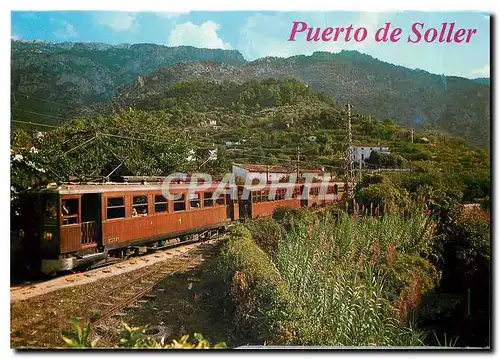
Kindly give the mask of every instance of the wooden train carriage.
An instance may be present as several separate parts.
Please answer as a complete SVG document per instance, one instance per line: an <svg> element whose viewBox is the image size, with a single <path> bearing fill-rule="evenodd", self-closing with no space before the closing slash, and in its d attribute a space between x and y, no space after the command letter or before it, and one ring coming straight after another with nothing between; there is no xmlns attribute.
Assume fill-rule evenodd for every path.
<svg viewBox="0 0 500 359"><path fill-rule="evenodd" d="M302 206L313 207L319 206L323 206L327 204L335 203L341 200L343 195L344 185L342 182L330 182L326 183L318 182L315 182L305 185L304 184L303 193Z"/></svg>
<svg viewBox="0 0 500 359"><path fill-rule="evenodd" d="M273 192L272 185L268 183L265 187L255 186L247 189L248 194L248 198L244 198L245 186L238 186L238 198L240 198L240 205L239 209L241 218L253 218L271 216L277 208L284 207L290 207L297 208L301 205L300 201L301 185L297 184L280 183L275 193ZM287 196L287 191L292 192Z"/></svg>
<svg viewBox="0 0 500 359"><path fill-rule="evenodd" d="M238 219L238 203L227 194L221 193L216 199L212 199L213 193L217 191L217 184L198 191L190 190L194 198L189 197L190 189L189 184L170 184L170 193L177 197L168 200L163 196L161 184L86 184L84 185L66 185L53 189L43 190L41 194L43 219L40 229L42 234L41 243L42 271L46 273L70 269L83 264L106 258L110 251L115 251L135 245L193 234L225 227L233 220ZM227 185L224 192L231 188Z"/></svg>

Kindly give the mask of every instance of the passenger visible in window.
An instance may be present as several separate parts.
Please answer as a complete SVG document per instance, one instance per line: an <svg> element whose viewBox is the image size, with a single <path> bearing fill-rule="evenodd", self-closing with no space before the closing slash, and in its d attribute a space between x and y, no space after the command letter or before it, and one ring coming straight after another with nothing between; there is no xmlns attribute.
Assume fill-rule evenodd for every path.
<svg viewBox="0 0 500 359"><path fill-rule="evenodd" d="M63 200L62 205L62 209L63 215L69 215L70 213L70 208L69 210L67 201Z"/></svg>
<svg viewBox="0 0 500 359"><path fill-rule="evenodd" d="M132 217L137 217L138 215L137 211L134 207L132 210Z"/></svg>
<svg viewBox="0 0 500 359"><path fill-rule="evenodd" d="M46 206L46 217L50 219L56 219L57 217L57 212L53 203L47 203Z"/></svg>

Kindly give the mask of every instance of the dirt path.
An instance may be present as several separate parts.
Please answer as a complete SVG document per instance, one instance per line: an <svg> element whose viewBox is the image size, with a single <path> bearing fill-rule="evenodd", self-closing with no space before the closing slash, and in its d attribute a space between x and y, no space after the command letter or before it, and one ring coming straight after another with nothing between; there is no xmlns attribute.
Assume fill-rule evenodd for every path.
<svg viewBox="0 0 500 359"><path fill-rule="evenodd" d="M70 286L41 295L22 300L11 302L11 347L64 347L61 335L63 331L72 329L71 319L77 317L85 324L103 310L100 305L108 300L107 294L110 289L138 277L163 264L157 263L149 266L110 276L103 276L89 283ZM155 293L157 297L148 300L143 307L128 310L125 317L111 318L93 332L101 337L98 346L108 346L117 345L118 341L113 341L117 335L116 328L120 328L119 323L123 320L135 325L147 323L159 326L161 322L168 323L174 336L184 330L189 331L195 330L204 334L221 333L228 329L227 324L219 325L219 313L214 314L214 302L216 296L212 296L217 280L214 274L216 258L212 254L203 264L193 269L166 278ZM213 339L228 341L225 334L216 334Z"/></svg>

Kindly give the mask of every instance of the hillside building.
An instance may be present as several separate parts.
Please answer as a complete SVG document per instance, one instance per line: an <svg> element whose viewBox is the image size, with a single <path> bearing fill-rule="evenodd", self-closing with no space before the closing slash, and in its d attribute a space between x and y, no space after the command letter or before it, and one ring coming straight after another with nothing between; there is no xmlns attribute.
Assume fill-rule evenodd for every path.
<svg viewBox="0 0 500 359"><path fill-rule="evenodd" d="M267 178L267 183L273 182L288 181L290 175L296 174L296 168L290 167L289 168L280 166L260 164L234 164L232 168L232 172L235 178L240 178L240 180L245 181L247 177L264 182ZM312 176L313 181L322 180L325 173L324 168L312 170L313 169L307 169L299 168L299 180L303 180L306 173Z"/></svg>
<svg viewBox="0 0 500 359"><path fill-rule="evenodd" d="M370 157L371 153L374 151L385 153L390 153L389 147L384 145L366 144L361 144L359 145L355 145L351 147L351 156L353 157L353 161L359 165L361 162L361 166L365 166L366 163Z"/></svg>

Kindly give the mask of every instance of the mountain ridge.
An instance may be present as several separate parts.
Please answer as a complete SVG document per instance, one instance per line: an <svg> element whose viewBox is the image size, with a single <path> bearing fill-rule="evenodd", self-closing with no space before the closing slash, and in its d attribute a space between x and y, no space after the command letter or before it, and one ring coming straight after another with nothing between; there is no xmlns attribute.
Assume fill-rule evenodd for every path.
<svg viewBox="0 0 500 359"><path fill-rule="evenodd" d="M385 62L357 51L342 51L338 53L315 52L311 55L297 55L286 58L266 57L249 62L236 50L216 50L191 47L170 47L152 44L135 44L113 45L90 43L68 43L48 44L39 42L29 43L13 41L12 62L12 91L26 93L69 105L86 105L122 95L124 91L165 71L177 71L169 85L193 75L186 69L193 69L199 72L198 76L220 81L240 82L265 77L280 78L290 76L295 77L317 91L326 93L337 103L342 104L348 101L355 105L358 112L383 119L388 118L406 126L438 128L484 146L489 143L490 111L490 85L460 77L438 75ZM37 106L35 112L46 112L48 106ZM160 92L166 89L166 84L157 87ZM62 111L56 111L55 115L67 115ZM14 105L28 105L26 101ZM206 70L202 68L213 62ZM52 108L49 114L54 115Z"/></svg>
<svg viewBox="0 0 500 359"><path fill-rule="evenodd" d="M90 47L93 45L102 49L113 48L127 49L133 46L138 46L145 45L156 46L166 48L189 48L211 50L218 50L226 52L231 52L238 53L245 63L250 63L265 59L271 58L284 60L296 57L311 57L316 54L339 55L346 53L353 53L383 63L399 67L418 72L424 72L429 74L438 76L455 77L473 81L486 82L490 82L490 77L467 77L458 75L450 74L447 75L434 73L424 69L407 67L403 65L382 60L369 54L363 53L357 50L342 50L338 52L316 51L309 55L302 54L287 56L289 57L271 56L266 56L253 60L246 59L242 53L236 49L214 49L202 48L189 45L171 46L160 44L144 42L138 43L121 43L115 44L103 42L85 41L79 41L75 42L67 41L58 42L40 39L33 40L23 39L16 39L12 38L10 43L35 44L44 44L51 45L58 47L74 48L76 46L84 46L88 45Z"/></svg>

